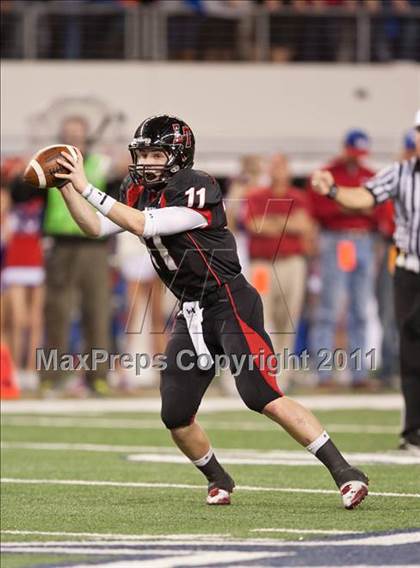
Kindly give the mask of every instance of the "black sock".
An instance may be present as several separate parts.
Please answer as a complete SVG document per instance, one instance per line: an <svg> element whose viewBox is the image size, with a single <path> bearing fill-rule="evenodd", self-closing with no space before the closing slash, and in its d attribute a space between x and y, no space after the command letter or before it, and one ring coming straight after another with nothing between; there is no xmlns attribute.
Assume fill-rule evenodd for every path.
<svg viewBox="0 0 420 568"><path fill-rule="evenodd" d="M327 467L338 486L339 486L343 483L341 473L345 470L351 467L337 448L330 438L314 455Z"/></svg>
<svg viewBox="0 0 420 568"><path fill-rule="evenodd" d="M210 483L217 485L220 489L224 489L231 492L233 489L234 484L233 481L218 461L214 454L212 452L210 457L206 456L201 460L193 461L194 465L202 472ZM203 465L200 465L203 461L207 462Z"/></svg>

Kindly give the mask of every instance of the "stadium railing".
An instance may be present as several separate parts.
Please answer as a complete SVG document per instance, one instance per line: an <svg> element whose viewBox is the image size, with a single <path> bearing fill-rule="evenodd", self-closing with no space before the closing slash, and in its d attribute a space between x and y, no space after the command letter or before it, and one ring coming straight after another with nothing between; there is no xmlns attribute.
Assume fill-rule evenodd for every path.
<svg viewBox="0 0 420 568"><path fill-rule="evenodd" d="M321 12L310 10L298 11L287 7L276 11L244 3L244 8L200 14L170 3L141 5L93 4L66 0L45 3L18 1L2 5L1 18L1 48L3 58L32 59L113 59L164 60L171 59L229 61L316 61L381 62L403 59L420 61L420 8L413 7L407 12L383 11L372 13L363 7L353 11L340 8L329 8Z"/></svg>

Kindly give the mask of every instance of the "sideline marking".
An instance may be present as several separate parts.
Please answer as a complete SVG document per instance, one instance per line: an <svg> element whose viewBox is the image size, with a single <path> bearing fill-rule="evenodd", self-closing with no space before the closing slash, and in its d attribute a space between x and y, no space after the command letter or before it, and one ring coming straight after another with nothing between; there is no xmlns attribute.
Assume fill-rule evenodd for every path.
<svg viewBox="0 0 420 568"><path fill-rule="evenodd" d="M11 414L15 413L26 414L51 414L95 412L160 412L161 404L160 398L153 398L93 400L77 400L77 404L72 400L29 400L1 401L1 410L3 414ZM388 410L401 410L403 406L402 394L364 395L344 395L302 396L294 397L295 400L312 409L321 410L350 409ZM239 410L248 410L239 396L230 398L204 398L200 408L202 412L215 412Z"/></svg>
<svg viewBox="0 0 420 568"><path fill-rule="evenodd" d="M91 481L93 480L64 480L46 479L42 480L38 479L2 478L0 483L19 484L43 484L60 485L117 487L128 488L163 488L186 489L194 489L205 490L205 486L186 484L155 483L139 482ZM339 495L338 490L311 489L297 488L285 488L257 486L244 486L238 485L237 490L256 492L306 493L311 494L330 494ZM369 492L369 496L394 497L420 498L420 494L416 493L411 493Z"/></svg>
<svg viewBox="0 0 420 568"><path fill-rule="evenodd" d="M420 543L420 530L392 533L385 531L379 534L366 533L355 538L351 534L348 538L321 540L289 541L274 539L259 538L253 539L240 538L223 540L223 545L241 545L263 547L271 545L281 548L286 547L297 547L356 546L364 545L371 546L389 546ZM106 542L101 541L31 541L27 542L23 541L15 541L2 543L2 546L6 545L9 547L19 546L38 547L43 544L46 546L96 546L102 550L106 547ZM179 550L179 547L185 545L196 545L195 539L185 541L175 542L169 540L165 541L165 536L161 535L163 537L159 544L173 546L172 550ZM155 543L154 535L150 541L144 541L140 542L141 546L147 547L147 546ZM124 542L128 546L134 547L136 542ZM207 544L214 546L215 542L211 541ZM199 543L205 545L205 540ZM117 544L117 542L113 542L111 546ZM65 535L71 533L62 533Z"/></svg>
<svg viewBox="0 0 420 568"><path fill-rule="evenodd" d="M75 537L85 537L103 539L118 540L122 541L127 540L145 540L158 539L175 540L173 541L181 540L181 541L190 539L203 538L207 540L213 538L217 539L224 538L231 538L230 533L182 534L171 534L167 535L159 534L140 534L142 535L130 534L100 533L80 532L43 531L20 530L0 530L1 534L18 535L60 536ZM38 544L42 542L43 541L39 541Z"/></svg>
<svg viewBox="0 0 420 568"><path fill-rule="evenodd" d="M123 453L129 454L127 460L135 462L190 464L190 462L186 457L175 451L173 447L161 446L134 446L97 444L31 442L2 442L1 449L18 449L40 451L77 451ZM238 449L219 449L218 454L226 464L258 465L315 466L323 465L311 454L300 450L285 451L277 450L268 450L264 451L253 449L246 450ZM355 464L382 464L405 465L420 465L420 455L411 455L396 451L381 453L361 453L345 452L344 456Z"/></svg>
<svg viewBox="0 0 420 568"><path fill-rule="evenodd" d="M118 429L152 429L163 430L163 425L159 419L130 419L85 417L81 419L76 417L33 417L11 416L2 421L2 426L26 427L30 426L39 427L79 428ZM272 422L235 421L231 422L221 421L213 422L203 417L200 421L201 425L207 429L211 430L244 431L276 431L284 434L288 434ZM376 434L381 435L386 434L397 435L399 430L397 426L375 425L333 424L326 423L325 429L333 433L351 434L358 433Z"/></svg>
<svg viewBox="0 0 420 568"><path fill-rule="evenodd" d="M250 529L250 532L267 533L272 533L274 532L279 533L302 534L309 534L332 535L359 535L364 534L364 531L359 531L327 530L321 530L313 529L315 530L305 529L299 529L277 528L258 528L256 529Z"/></svg>
<svg viewBox="0 0 420 568"><path fill-rule="evenodd" d="M227 452L218 452L224 463L228 465L255 465L259 466L274 465L297 466L320 466L323 464L311 455L296 451L290 451L278 456L268 456L261 453L254 456L246 456L240 457L231 455ZM343 455L354 464L381 464L404 465L420 465L420 456L409 456L363 453L344 453ZM184 456L176 454L169 455L153 454L132 454L127 457L128 461L137 462L185 464L190 463Z"/></svg>

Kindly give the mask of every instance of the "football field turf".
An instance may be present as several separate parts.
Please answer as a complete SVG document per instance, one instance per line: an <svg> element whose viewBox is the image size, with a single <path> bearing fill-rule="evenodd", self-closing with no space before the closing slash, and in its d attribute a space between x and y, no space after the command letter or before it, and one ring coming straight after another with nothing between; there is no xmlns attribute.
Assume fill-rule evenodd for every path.
<svg viewBox="0 0 420 568"><path fill-rule="evenodd" d="M210 507L205 504L206 489L201 475L174 447L156 412L77 412L78 402L74 402L74 412L42 414L3 414L2 422L2 568L28 566L79 566L86 565L166 567L195 566L411 565L420 564L420 533L412 529L420 528L420 458L395 451L401 414L396 410L343 409L316 412L337 444L355 464L361 464L370 477L370 496L356 511L343 510L338 492L327 471L278 427L264 418L246 410L202 412L198 418L210 435L214 448L237 484L231 507ZM358 557L365 549L368 557Z"/></svg>

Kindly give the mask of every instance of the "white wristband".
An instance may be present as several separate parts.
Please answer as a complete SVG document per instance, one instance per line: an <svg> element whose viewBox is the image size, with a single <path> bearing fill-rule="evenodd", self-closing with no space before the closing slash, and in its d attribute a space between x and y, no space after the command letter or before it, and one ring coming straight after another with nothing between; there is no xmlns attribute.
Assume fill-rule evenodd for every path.
<svg viewBox="0 0 420 568"><path fill-rule="evenodd" d="M105 216L108 214L110 210L116 202L116 200L108 195L97 188L89 184L83 192L82 195L86 200Z"/></svg>

